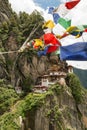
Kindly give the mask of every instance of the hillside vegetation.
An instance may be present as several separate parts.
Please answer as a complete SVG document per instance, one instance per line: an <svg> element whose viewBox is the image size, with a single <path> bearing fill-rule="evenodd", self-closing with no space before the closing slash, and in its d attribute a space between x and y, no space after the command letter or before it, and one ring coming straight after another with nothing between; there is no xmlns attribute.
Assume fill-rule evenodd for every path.
<svg viewBox="0 0 87 130"><path fill-rule="evenodd" d="M66 81L68 84L68 86L61 86L57 84L54 85L49 88L48 92L41 94L37 94L31 93L26 96L21 100L17 101L17 103L10 106L10 108L11 109L5 110L9 112L5 112L0 118L0 129L5 130L20 130L21 126L22 127L20 123L20 115L24 121L24 126L26 130L28 130L28 128L32 128L30 129L34 130L38 129L45 130L48 128L50 130L51 127L54 128L61 130L68 130L66 129L72 130L76 130L74 129L81 130L86 130L86 126L84 125L83 118L83 111L86 115L86 107L85 107L87 99L87 91L80 86L77 86L81 84L80 83L78 79L75 75L71 74L67 76ZM20 99L15 93L13 93L13 97L17 100ZM42 122L46 123L46 126L42 123L39 122L42 120ZM41 124L35 124L35 123L37 121ZM9 93L9 94L14 91L12 89ZM6 99L4 97L3 99L6 103ZM7 98L7 101L10 102L9 98ZM38 115L39 113L39 117L38 119ZM3 108L5 105L4 103ZM4 95L4 93L1 94ZM11 99L13 99L12 96ZM74 111L75 115L73 113ZM73 84L73 88L72 86ZM8 107L9 108L9 104ZM73 119L74 117L74 121Z"/></svg>

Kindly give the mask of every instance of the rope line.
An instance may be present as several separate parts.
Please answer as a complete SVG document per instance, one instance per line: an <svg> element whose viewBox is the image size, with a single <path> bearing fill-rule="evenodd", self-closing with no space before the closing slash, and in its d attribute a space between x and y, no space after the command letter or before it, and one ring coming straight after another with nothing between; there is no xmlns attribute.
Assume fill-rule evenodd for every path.
<svg viewBox="0 0 87 130"><path fill-rule="evenodd" d="M15 51L11 51L5 52L0 52L0 56L2 54L6 54L19 52L19 50Z"/></svg>

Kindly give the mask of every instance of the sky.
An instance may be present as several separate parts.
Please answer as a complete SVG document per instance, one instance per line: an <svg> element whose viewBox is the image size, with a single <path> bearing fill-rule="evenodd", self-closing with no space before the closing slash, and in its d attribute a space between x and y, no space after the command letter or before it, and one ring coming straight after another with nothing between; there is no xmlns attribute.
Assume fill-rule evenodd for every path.
<svg viewBox="0 0 87 130"><path fill-rule="evenodd" d="M51 6L57 7L60 3L61 2L67 1L65 0L9 0L10 4L11 2L11 7L14 8L12 9L18 13L20 11L24 11L30 14L30 12L31 14L33 10L36 9L39 11L44 11L48 6L52 7Z"/></svg>

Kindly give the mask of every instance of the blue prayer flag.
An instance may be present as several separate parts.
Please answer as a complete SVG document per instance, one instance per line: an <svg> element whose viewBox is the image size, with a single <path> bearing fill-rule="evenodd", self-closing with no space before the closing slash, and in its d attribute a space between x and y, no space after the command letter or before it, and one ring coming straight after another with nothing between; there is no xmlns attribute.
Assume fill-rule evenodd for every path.
<svg viewBox="0 0 87 130"><path fill-rule="evenodd" d="M56 24L58 23L58 20L60 17L58 13L53 13L53 19Z"/></svg>
<svg viewBox="0 0 87 130"><path fill-rule="evenodd" d="M53 7L49 7L48 12L48 14L52 14L54 9L56 8Z"/></svg>
<svg viewBox="0 0 87 130"><path fill-rule="evenodd" d="M83 61L87 61L87 42L78 42L71 45L65 46L60 46L60 59L63 60L70 60Z"/></svg>
<svg viewBox="0 0 87 130"><path fill-rule="evenodd" d="M48 46L46 47L45 48L43 51L39 51L37 52L38 56L46 55L49 47L51 46Z"/></svg>

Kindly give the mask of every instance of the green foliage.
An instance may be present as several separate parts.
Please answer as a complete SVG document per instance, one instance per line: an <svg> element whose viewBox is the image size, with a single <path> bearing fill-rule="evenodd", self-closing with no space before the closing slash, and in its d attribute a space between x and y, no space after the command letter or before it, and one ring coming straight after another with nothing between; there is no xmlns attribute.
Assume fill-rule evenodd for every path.
<svg viewBox="0 0 87 130"><path fill-rule="evenodd" d="M5 43L9 36L8 37L9 26L7 22L3 22L0 26L0 38L3 43Z"/></svg>
<svg viewBox="0 0 87 130"><path fill-rule="evenodd" d="M44 20L43 19L39 12L35 11L30 15L26 14L28 13L22 12L24 13L20 12L19 16L20 22L19 27L21 31L23 34L23 36L28 37L26 36L30 36L29 35L33 29L33 28L39 26L37 25L41 24L38 29L34 34L34 35L31 36L30 40L36 38L38 38L43 34L42 31L43 33L42 29L42 25Z"/></svg>
<svg viewBox="0 0 87 130"><path fill-rule="evenodd" d="M20 130L20 126L18 125L18 121L15 114L9 113L5 113L4 115L0 117L0 130Z"/></svg>
<svg viewBox="0 0 87 130"><path fill-rule="evenodd" d="M52 95L52 94L51 90L50 92L42 93L44 94L39 94L31 93L26 96L20 103L17 109L19 111L17 112L21 114L19 115L26 116L26 113L29 112L33 111L33 112L37 110L37 108L38 108L44 104L45 102L46 97Z"/></svg>
<svg viewBox="0 0 87 130"><path fill-rule="evenodd" d="M57 83L57 84L51 86L50 89L56 93L57 95L61 95L59 94L63 93L64 89L64 87L62 86Z"/></svg>
<svg viewBox="0 0 87 130"><path fill-rule="evenodd" d="M59 110L59 109L58 105L54 105L52 109L51 107L50 111L49 109L46 115L47 117L51 117L50 116L53 112L53 117L55 121L58 121L59 117L60 119L61 113Z"/></svg>
<svg viewBox="0 0 87 130"><path fill-rule="evenodd" d="M31 77L26 77L26 78L22 80L23 91L26 93L30 92L32 89L32 87L33 81Z"/></svg>
<svg viewBox="0 0 87 130"><path fill-rule="evenodd" d="M3 79L0 79L0 115L3 115L1 116L0 117L0 130L20 130L20 128L18 124L16 123L19 121L16 121L16 116L18 115L13 114L10 112L8 111L11 111L11 108L14 104L19 98L19 97L16 93L12 86L10 84L6 84L8 83ZM9 113L6 113L7 112Z"/></svg>
<svg viewBox="0 0 87 130"><path fill-rule="evenodd" d="M22 118L26 117L27 112L35 112L37 109L38 108L45 103L45 101L46 97L52 94L51 92L46 92L48 93L40 94L34 94L32 93L28 95L22 100L18 101L16 105L12 108L12 111L4 114L0 117L0 130L20 130L19 117L20 116L24 117ZM14 108L16 109L13 109Z"/></svg>
<svg viewBox="0 0 87 130"><path fill-rule="evenodd" d="M61 122L62 114L59 109L58 105L54 105L50 110L49 109L46 115L50 120L51 125L52 124L56 123L57 124L57 128L61 130L64 130L62 126L63 123Z"/></svg>
<svg viewBox="0 0 87 130"><path fill-rule="evenodd" d="M67 85L71 88L72 92L73 95L76 101L76 103L80 103L84 100L83 99L85 92L83 87L82 87L78 77L77 78L75 74L68 74L66 79Z"/></svg>
<svg viewBox="0 0 87 130"><path fill-rule="evenodd" d="M19 98L15 91L11 86L12 85L6 85L3 80L0 80L0 114L2 114L6 111L10 110L10 108Z"/></svg>
<svg viewBox="0 0 87 130"><path fill-rule="evenodd" d="M36 11L34 12L30 15L24 12L20 12L19 16L18 17L16 13L14 13L12 14L9 20L11 22L4 21L6 22L3 22L0 26L0 38L3 43L6 44L9 38L9 36L13 36L14 37L16 42L22 44L29 35L31 32L34 26L36 25L36 28L40 23L44 23L43 22L44 20L43 18L40 14L40 13ZM33 38L39 35L41 36L42 33L40 32L44 32L42 30L42 24L41 25L40 27L39 27L37 32L35 32L34 37L32 34L32 38Z"/></svg>
<svg viewBox="0 0 87 130"><path fill-rule="evenodd" d="M59 121L58 120L61 116L62 114L59 110L59 109L58 105L56 105L54 106L54 110L55 116L54 114L55 121Z"/></svg>
<svg viewBox="0 0 87 130"><path fill-rule="evenodd" d="M19 112L21 116L22 113L22 116L25 116L27 112L32 111L34 111L44 103L44 100L46 95L44 94L32 94L34 93L27 95L23 101L21 103L18 108L18 114Z"/></svg>

